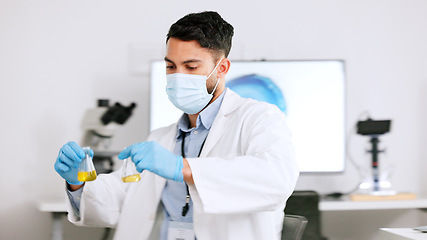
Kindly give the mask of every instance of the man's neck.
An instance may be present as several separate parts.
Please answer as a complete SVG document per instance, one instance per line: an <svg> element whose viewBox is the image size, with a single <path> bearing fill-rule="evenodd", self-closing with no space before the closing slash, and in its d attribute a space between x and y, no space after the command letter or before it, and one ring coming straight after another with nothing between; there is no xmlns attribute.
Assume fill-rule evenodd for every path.
<svg viewBox="0 0 427 240"><path fill-rule="evenodd" d="M188 114L188 118L190 123L190 127L192 128L196 127L197 119L197 118L199 114L200 113L195 113L197 114Z"/></svg>
<svg viewBox="0 0 427 240"><path fill-rule="evenodd" d="M224 90L224 88L220 88L222 89L219 89L218 94L214 95L214 96L205 108L202 109L199 113L193 114L188 114L188 118L190 123L190 127L192 128L198 126L196 125L198 116L200 113L202 111L218 98L223 92Z"/></svg>

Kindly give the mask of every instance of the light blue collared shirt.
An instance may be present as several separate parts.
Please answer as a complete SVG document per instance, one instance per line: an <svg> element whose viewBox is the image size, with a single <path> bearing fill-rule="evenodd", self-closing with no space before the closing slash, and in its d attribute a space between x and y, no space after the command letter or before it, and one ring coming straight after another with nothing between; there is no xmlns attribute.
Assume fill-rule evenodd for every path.
<svg viewBox="0 0 427 240"><path fill-rule="evenodd" d="M186 158L194 158L198 157L212 125L219 110L225 93L225 90L219 97L202 111L198 116L196 123L196 127L191 128L187 114L183 114L178 123L178 128L176 140L176 145L174 151L174 155L182 155L181 151L183 138L185 139L184 150ZM166 240L167 236L169 221L189 222L193 223L193 203L190 197L189 209L185 217L182 216L182 209L185 204L187 193L186 182L178 182L168 179L166 185L162 193L161 200L164 207L164 220L161 229L160 240Z"/></svg>

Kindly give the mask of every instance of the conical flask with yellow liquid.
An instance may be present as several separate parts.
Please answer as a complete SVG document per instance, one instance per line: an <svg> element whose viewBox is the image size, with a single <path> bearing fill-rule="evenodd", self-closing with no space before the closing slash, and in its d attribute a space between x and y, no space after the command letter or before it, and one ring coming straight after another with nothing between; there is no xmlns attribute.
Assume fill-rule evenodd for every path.
<svg viewBox="0 0 427 240"><path fill-rule="evenodd" d="M129 158L125 159L122 168L122 181L126 183L132 182L136 182L140 181L141 177L139 172L136 169L135 164L130 160L132 159Z"/></svg>
<svg viewBox="0 0 427 240"><path fill-rule="evenodd" d="M93 164L92 158L90 155L90 147L83 147L84 153L85 151L85 156L81 162L79 166L78 172L77 179L82 182L91 181L95 180L97 177L96 171Z"/></svg>

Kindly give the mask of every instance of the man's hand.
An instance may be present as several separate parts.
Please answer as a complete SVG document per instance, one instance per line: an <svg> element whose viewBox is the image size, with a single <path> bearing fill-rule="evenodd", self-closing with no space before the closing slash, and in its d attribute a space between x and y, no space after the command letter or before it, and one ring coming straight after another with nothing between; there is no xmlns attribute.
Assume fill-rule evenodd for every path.
<svg viewBox="0 0 427 240"><path fill-rule="evenodd" d="M183 175L182 171L183 167L183 157L175 155L156 142L143 142L141 143L136 143L128 147L118 155L118 158L123 160L124 159L131 157L132 161L135 165L138 172L142 172L143 170L147 170L165 178L168 179L180 182L183 182Z"/></svg>
<svg viewBox="0 0 427 240"><path fill-rule="evenodd" d="M78 168L80 163L85 156L85 152L77 143L73 142L67 142L60 150L58 156L54 165L54 168L60 176L64 179L71 185L77 185L81 186L83 183L78 180L77 177ZM90 149L90 155L93 156L94 152Z"/></svg>

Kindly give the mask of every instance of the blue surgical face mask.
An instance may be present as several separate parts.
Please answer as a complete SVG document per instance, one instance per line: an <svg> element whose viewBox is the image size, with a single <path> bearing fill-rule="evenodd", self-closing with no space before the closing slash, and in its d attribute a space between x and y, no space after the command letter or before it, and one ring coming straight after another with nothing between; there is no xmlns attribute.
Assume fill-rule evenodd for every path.
<svg viewBox="0 0 427 240"><path fill-rule="evenodd" d="M180 73L168 74L166 75L167 83L166 90L169 100L179 109L188 114L195 114L201 111L211 100L219 82L219 77L217 80L215 87L211 93L209 94L206 86L206 82L216 69L219 65L222 60L222 58L208 76L202 75L186 74Z"/></svg>

